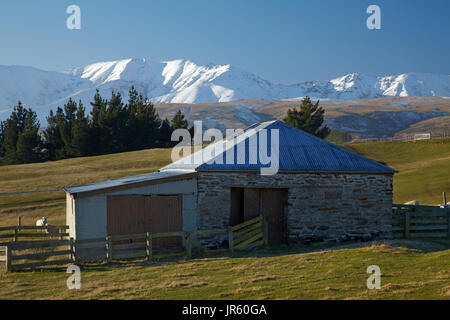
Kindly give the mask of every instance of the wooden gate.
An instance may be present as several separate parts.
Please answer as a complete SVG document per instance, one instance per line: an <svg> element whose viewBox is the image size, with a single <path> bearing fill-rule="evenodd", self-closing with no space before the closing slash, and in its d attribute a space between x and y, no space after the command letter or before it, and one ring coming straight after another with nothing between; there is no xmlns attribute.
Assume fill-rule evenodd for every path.
<svg viewBox="0 0 450 320"><path fill-rule="evenodd" d="M450 239L450 208L441 208L437 206L425 206L403 205L393 205L392 227L393 237L396 238L445 238Z"/></svg>
<svg viewBox="0 0 450 320"><path fill-rule="evenodd" d="M270 245L277 245L285 243L285 217L284 212L287 195L287 189L261 188L231 188L231 201L230 224L231 226L235 226L241 223L254 219L259 216L263 216L267 218L268 224L268 241Z"/></svg>
<svg viewBox="0 0 450 320"><path fill-rule="evenodd" d="M109 236L115 236L146 233L177 232L182 230L182 195L165 196L123 195L125 196L108 196L107 207L107 231ZM155 239L154 244L155 248L170 248L182 245L182 237L171 237L167 238Z"/></svg>

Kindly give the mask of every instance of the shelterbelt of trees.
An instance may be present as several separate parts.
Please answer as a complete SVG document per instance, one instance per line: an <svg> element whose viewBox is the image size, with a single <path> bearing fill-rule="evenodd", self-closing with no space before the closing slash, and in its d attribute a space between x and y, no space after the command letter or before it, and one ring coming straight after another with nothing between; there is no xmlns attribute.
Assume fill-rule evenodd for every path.
<svg viewBox="0 0 450 320"><path fill-rule="evenodd" d="M161 120L150 100L130 87L128 104L123 103L121 94L113 91L109 100L103 99L98 90L91 103L92 109L89 116L85 114L85 109L81 101L77 103L71 99L62 108L58 107L55 113L52 109L47 119L48 127L41 131L39 122L35 113L32 109L24 107L20 101L13 111L9 119L0 123L0 164L18 164L57 160L68 158L107 154L160 147L172 147L179 141L172 141L172 132L177 129L188 129L188 121L179 109L171 121L167 119ZM329 137L329 141L351 139L345 133L333 132L324 124L324 118L325 110L319 106L319 101L313 103L309 97L305 97L298 108L289 109L283 121L288 124L323 139ZM189 127L191 137L194 133L194 127Z"/></svg>
<svg viewBox="0 0 450 320"><path fill-rule="evenodd" d="M129 92L129 101L124 105L121 94L113 92L109 100L102 98L98 89L91 103L92 109L90 115L86 115L85 108L81 102L77 103L71 99L62 108L58 107L56 112L51 111L47 119L48 125L46 129L40 131L40 124L34 111L30 108L26 109L20 101L15 107L10 118L0 123L0 163L7 164L29 163L85 156L105 154L138 150L157 147L168 147L172 145L171 136L173 131L179 128L188 128L188 122L180 110L169 122L168 118L161 120L150 100L145 98L132 87Z"/></svg>

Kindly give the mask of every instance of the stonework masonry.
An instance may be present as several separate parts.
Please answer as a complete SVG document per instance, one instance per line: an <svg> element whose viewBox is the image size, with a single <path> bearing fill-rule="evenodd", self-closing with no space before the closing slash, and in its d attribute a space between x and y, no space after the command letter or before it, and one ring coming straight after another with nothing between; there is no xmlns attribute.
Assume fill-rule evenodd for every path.
<svg viewBox="0 0 450 320"><path fill-rule="evenodd" d="M231 187L262 188L288 188L288 197L285 212L286 237L289 243L300 242L307 238L316 237L326 239L338 238L348 233L369 234L378 238L392 238L392 210L393 174L329 173L279 173L273 176L263 176L258 173L248 172L205 172L200 171L197 179L198 195L198 229L204 229L223 228L229 226Z"/></svg>

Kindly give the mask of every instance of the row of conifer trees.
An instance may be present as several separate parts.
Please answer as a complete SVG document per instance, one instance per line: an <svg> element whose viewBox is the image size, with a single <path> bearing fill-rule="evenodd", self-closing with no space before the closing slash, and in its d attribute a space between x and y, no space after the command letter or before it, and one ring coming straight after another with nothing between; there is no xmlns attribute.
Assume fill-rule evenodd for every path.
<svg viewBox="0 0 450 320"><path fill-rule="evenodd" d="M58 107L54 113L53 109L47 118L47 127L42 131L36 113L30 108L26 108L19 102L8 119L0 123L0 163L9 164L28 163L77 157L130 151L158 147L167 147L173 145L171 138L173 130L180 128L188 128L188 122L179 110L172 119L160 119L151 101L140 94L132 87L129 92L128 102L124 103L120 93L112 92L109 100L102 98L98 89L91 103L92 111L87 116L84 105L80 102L77 103L71 99L62 108Z"/></svg>

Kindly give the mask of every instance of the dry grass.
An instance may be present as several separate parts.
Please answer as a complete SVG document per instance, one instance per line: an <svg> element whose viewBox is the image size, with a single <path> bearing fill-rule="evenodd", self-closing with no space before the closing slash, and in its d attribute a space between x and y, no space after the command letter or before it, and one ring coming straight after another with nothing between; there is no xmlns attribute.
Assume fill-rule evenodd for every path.
<svg viewBox="0 0 450 320"><path fill-rule="evenodd" d="M116 263L112 265L89 265L83 268L81 276L82 290L72 291L66 288L67 275L64 269L56 269L39 272L0 273L0 299L450 299L449 293L450 273L450 253L448 241L434 242L409 241L405 243L388 241L380 244L372 243L359 244L359 247L329 247L319 246L273 248L238 254L234 257L221 256L216 258L198 258L194 260L181 260L150 263L140 262ZM368 290L366 286L367 275L366 270L368 266L374 264L380 266L382 273L381 290Z"/></svg>

